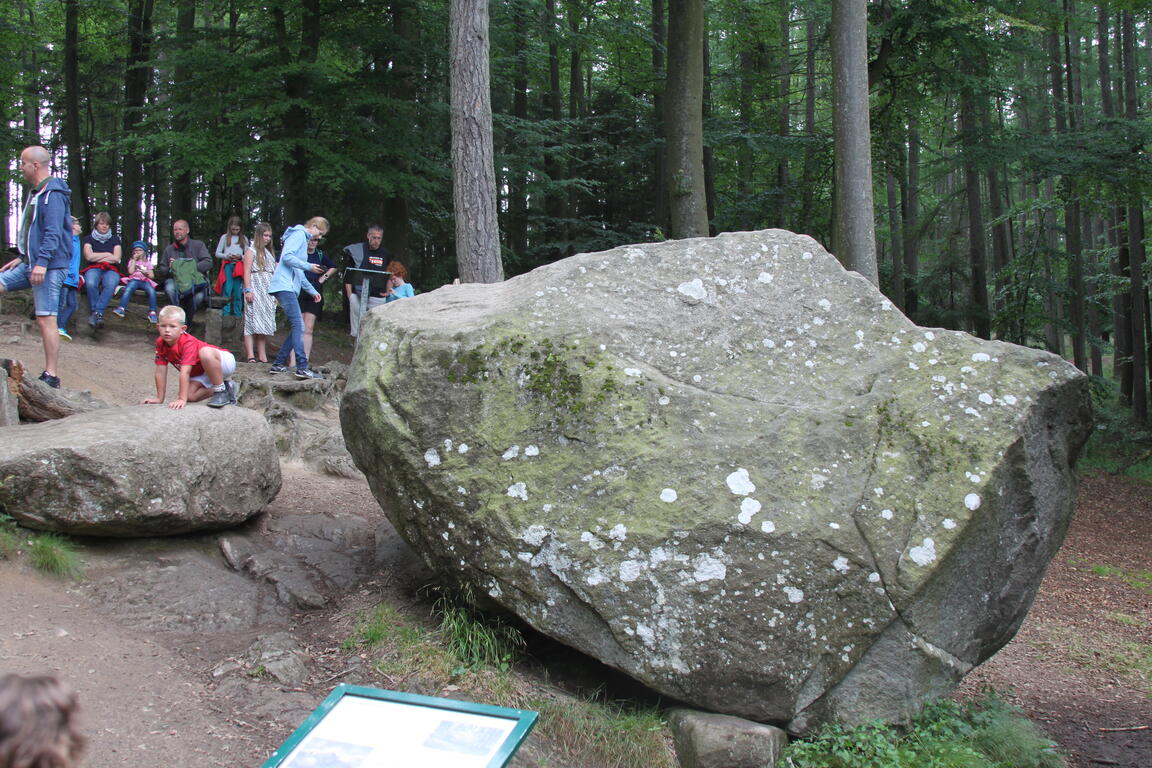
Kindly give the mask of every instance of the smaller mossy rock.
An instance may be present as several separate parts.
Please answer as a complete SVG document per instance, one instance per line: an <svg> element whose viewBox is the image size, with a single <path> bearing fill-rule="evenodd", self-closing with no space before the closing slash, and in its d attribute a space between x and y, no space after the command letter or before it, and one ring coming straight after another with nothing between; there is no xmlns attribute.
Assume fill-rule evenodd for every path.
<svg viewBox="0 0 1152 768"><path fill-rule="evenodd" d="M6 428L0 446L0 509L27 527L79 535L122 537L170 535L235 526L258 513L277 495L281 486L279 459L271 431L261 414L242 408L213 409L197 405L175 411L163 406L138 406L93 411L47 422Z"/></svg>
<svg viewBox="0 0 1152 768"><path fill-rule="evenodd" d="M1066 531L1076 489L1072 468L1092 425L1086 377L1056 355L913 324L867 281L844 268L811 238L777 230L626 247L575 256L496 285L450 286L370 312L348 380L340 418L349 449L396 528L433 569L488 596L538 629L690 705L805 732L824 721L904 720L1005 644L1017 630Z"/></svg>

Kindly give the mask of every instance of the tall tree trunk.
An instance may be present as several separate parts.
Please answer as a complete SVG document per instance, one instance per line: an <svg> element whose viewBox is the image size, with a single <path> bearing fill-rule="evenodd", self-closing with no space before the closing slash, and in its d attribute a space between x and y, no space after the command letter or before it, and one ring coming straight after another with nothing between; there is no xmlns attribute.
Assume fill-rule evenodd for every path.
<svg viewBox="0 0 1152 768"><path fill-rule="evenodd" d="M125 89L125 104L122 127L124 137L130 140L138 134L138 129L143 117L148 84L151 79L151 67L149 63L151 52L152 19L154 4L153 0L130 0L128 10L129 51L126 58ZM127 152L124 157L123 206L121 217L121 236L124 241L131 242L143 236L142 205L143 193L143 167L136 152Z"/></svg>
<svg viewBox="0 0 1152 768"><path fill-rule="evenodd" d="M1087 326L1085 312L1085 291L1082 234L1082 220L1078 188L1075 177L1066 174L1063 178L1065 186L1065 204L1064 216L1066 248L1068 253L1069 315L1074 364L1082 371L1088 372L1087 343ZM1077 132L1080 126L1080 117L1078 57L1080 44L1078 35L1073 35L1070 21L1076 11L1071 0L1064 0L1065 21L1064 32L1065 92L1068 103L1068 131Z"/></svg>
<svg viewBox="0 0 1152 768"><path fill-rule="evenodd" d="M669 205L671 220L671 234L674 239L704 236L708 234L707 206L703 162L703 123L702 119L703 81L703 0L668 0L668 69L665 93L665 115L667 162L669 177Z"/></svg>
<svg viewBox="0 0 1152 768"><path fill-rule="evenodd" d="M987 263L985 233L980 177L974 157L980 139L979 130L980 125L978 97L970 88L964 88L960 97L961 140L964 150L963 169L966 192L970 269L971 267L971 297L970 322L976 336L987 339L991 337L991 327L987 285ZM976 73L966 66L968 77L975 77Z"/></svg>
<svg viewBox="0 0 1152 768"><path fill-rule="evenodd" d="M1115 291L1111 297L1113 320L1113 341L1114 351L1111 374L1121 382L1121 400L1127 403L1131 402L1130 344L1127 333L1129 324L1128 291ZM1098 83L1102 113L1107 120L1115 117L1110 47L1111 35L1110 12L1107 2L1100 2L1097 11L1097 43ZM1127 275L1127 249L1123 247L1120 234L1123 209L1119 206L1113 206L1107 211L1104 224L1106 243L1116 255L1109 263L1110 271L1119 284L1119 278Z"/></svg>
<svg viewBox="0 0 1152 768"><path fill-rule="evenodd" d="M177 219L192 217L194 204L193 181L191 170L181 170L177 175L172 188L172 215ZM196 5L195 0L179 0L176 29L176 46L185 53L192 46L192 37L195 29ZM191 73L183 60L175 69L175 80L179 83L188 82Z"/></svg>
<svg viewBox="0 0 1152 768"><path fill-rule="evenodd" d="M889 158L889 166L886 175L887 214L892 253L891 257L892 269L892 293L890 297L895 305L903 311L905 307L904 280L904 267L902 253L903 240L900 226L901 220L899 202L899 184L898 180L901 168L890 167L897 164Z"/></svg>
<svg viewBox="0 0 1152 768"><path fill-rule="evenodd" d="M833 129L835 158L834 243L836 255L846 267L859 273L874 284L878 284L875 242L874 207L872 189L871 143L868 87L867 46L867 0L832 0Z"/></svg>
<svg viewBox="0 0 1152 768"><path fill-rule="evenodd" d="M496 207L496 192L490 92L488 0L450 0L450 67L453 191L458 273L463 282L499 282L503 280Z"/></svg>
<svg viewBox="0 0 1152 768"><path fill-rule="evenodd" d="M792 4L791 0L782 0L780 16L778 20L781 45L782 49L779 61L779 78L777 91L778 107L776 132L782 139L791 135L791 81L792 71L791 48L791 18ZM790 176L789 159L787 155L782 155L778 161L776 172L776 185L779 191L779 201L777 218L780 227L787 227L790 217Z"/></svg>
<svg viewBox="0 0 1152 768"><path fill-rule="evenodd" d="M665 55L666 35L665 0L652 0L651 31L652 35L651 56L653 76L653 117L656 135L661 137L665 136L664 113L664 83L667 77ZM670 232L670 220L668 204L668 178L665 146L661 144L656 147L653 163L653 172L655 184L655 201L654 220L658 228L664 232Z"/></svg>
<svg viewBox="0 0 1152 768"><path fill-rule="evenodd" d="M715 170L714 152L711 146L706 143L702 143L702 155L703 163L706 209L706 218L709 223L708 235L715 235L710 223L714 220L716 211ZM707 22L706 18L703 33L703 92L701 121L704 126L712 117L711 58ZM703 141L703 126L701 132Z"/></svg>
<svg viewBox="0 0 1152 768"><path fill-rule="evenodd" d="M757 35L747 40L741 40L736 57L738 85L736 94L735 117L742 139L737 140L734 150L735 196L737 200L748 200L752 194L754 179L754 167L756 155L750 138L756 129L756 118L755 107L759 99L758 81L766 58L766 50L763 40ZM751 23L752 7L744 3L736 11L741 32L747 31L752 36L757 29ZM768 211L768 216L774 216L776 212Z"/></svg>
<svg viewBox="0 0 1152 768"><path fill-rule="evenodd" d="M522 263L527 251L527 237L528 229L527 168L524 162L517 159L512 162L508 178L508 205L507 226L508 248L515 263ZM512 42L514 54L512 116L523 124L528 120L528 33L529 17L527 0L514 0L512 7Z"/></svg>
<svg viewBox="0 0 1152 768"><path fill-rule="evenodd" d="M1131 194L1128 209L1128 237L1130 257L1130 291L1131 301L1130 336L1132 367L1132 410L1134 420L1139 424L1146 424L1148 416L1146 357L1144 319L1145 309L1145 293L1143 271L1145 260L1143 202L1142 195L1139 190L1133 190ZM1135 24L1132 12L1125 10L1122 15L1122 50L1125 115L1134 126L1139 118L1136 75L1135 44ZM1131 145L1134 158L1142 153L1142 140L1133 137Z"/></svg>
<svg viewBox="0 0 1152 768"><path fill-rule="evenodd" d="M810 17L806 24L805 63L805 88L804 135L808 142L805 148L802 173L803 185L799 230L810 233L814 230L813 219L814 190L816 186L816 150L813 145L816 134L816 21Z"/></svg>
<svg viewBox="0 0 1152 768"><path fill-rule="evenodd" d="M78 0L65 0L64 83L64 135L67 153L68 182L72 193L71 208L82 221L91 221L88 199L87 182L83 166L83 148L80 129L78 42L79 6Z"/></svg>
<svg viewBox="0 0 1152 768"><path fill-rule="evenodd" d="M41 126L40 113L41 104L38 50L36 42L27 37L22 39L22 67L26 78L22 95L22 118L24 134L24 143L31 144L39 143ZM29 29L36 29L37 21L33 3L20 3L21 22ZM27 18L23 18L26 12Z"/></svg>
<svg viewBox="0 0 1152 768"><path fill-rule="evenodd" d="M321 35L322 17L319 0L300 0L299 29L293 33L289 33L284 6L278 4L273 10L282 62L290 71L284 77L284 91L288 105L280 124L280 134L290 149L281 164L281 173L284 222L288 225L303 221L318 212L311 209L315 203L308 189L308 178L310 166L308 137L313 116L309 104L312 89L311 73L306 66L316 61Z"/></svg>
<svg viewBox="0 0 1152 768"><path fill-rule="evenodd" d="M405 263L412 272L419 273L419 266L410 247L411 228L409 200L402 192L393 192L385 197L382 210L382 224L384 228L384 244L397 259ZM415 6L406 0L399 0L392 4L392 28L398 39L406 43L402 48L403 56L412 56L411 51L418 50L419 35L415 17L417 10ZM417 99L417 71L411 60L404 58L397 58L392 60L393 82L393 93L396 99L403 102L414 103ZM397 159L400 172L410 172L407 160Z"/></svg>
<svg viewBox="0 0 1152 768"><path fill-rule="evenodd" d="M917 117L913 115L908 123L908 155L905 193L902 198L902 228L904 240L903 249L906 305L904 310L907 315L914 318L918 309L919 235L920 137Z"/></svg>
<svg viewBox="0 0 1152 768"><path fill-rule="evenodd" d="M565 166L553 150L546 154L544 161L545 172L553 183L545 198L545 211L549 224L546 236L550 242L560 241L567 243L570 239L564 213L568 194L556 182L563 181L566 176ZM563 118L559 53L559 25L555 0L546 0L544 22L548 44L549 70L549 82L546 98L548 113L555 127ZM549 145L554 148L559 142L553 141Z"/></svg>

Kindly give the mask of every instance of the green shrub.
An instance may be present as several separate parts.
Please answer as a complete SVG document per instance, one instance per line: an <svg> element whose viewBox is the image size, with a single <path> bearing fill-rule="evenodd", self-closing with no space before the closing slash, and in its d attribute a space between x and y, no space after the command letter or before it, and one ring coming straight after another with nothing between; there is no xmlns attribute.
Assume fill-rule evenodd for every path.
<svg viewBox="0 0 1152 768"><path fill-rule="evenodd" d="M828 724L810 738L790 744L784 751L779 765L783 768L1063 768L1065 763L1052 742L1039 734L1034 725L1020 713L991 695L978 704L961 705L949 700L941 700L932 704L905 729L876 722L852 727Z"/></svg>

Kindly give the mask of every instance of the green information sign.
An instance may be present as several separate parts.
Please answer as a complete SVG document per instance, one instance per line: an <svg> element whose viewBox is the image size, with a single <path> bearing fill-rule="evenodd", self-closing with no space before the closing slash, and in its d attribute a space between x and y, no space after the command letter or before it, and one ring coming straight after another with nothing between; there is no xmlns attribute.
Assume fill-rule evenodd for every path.
<svg viewBox="0 0 1152 768"><path fill-rule="evenodd" d="M506 765L535 724L539 714L535 712L343 684L337 687L275 752L262 768L394 768L398 766L419 766L423 768L500 768Z"/></svg>

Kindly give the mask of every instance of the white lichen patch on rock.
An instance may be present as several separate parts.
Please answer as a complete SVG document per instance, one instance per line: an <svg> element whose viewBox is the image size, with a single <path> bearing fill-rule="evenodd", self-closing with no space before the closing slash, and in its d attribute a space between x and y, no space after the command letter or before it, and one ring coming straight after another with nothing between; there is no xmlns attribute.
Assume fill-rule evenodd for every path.
<svg viewBox="0 0 1152 768"><path fill-rule="evenodd" d="M756 490L756 486L751 482L748 470L740 468L726 476L726 483L731 493L738 495L745 496L752 493Z"/></svg>

